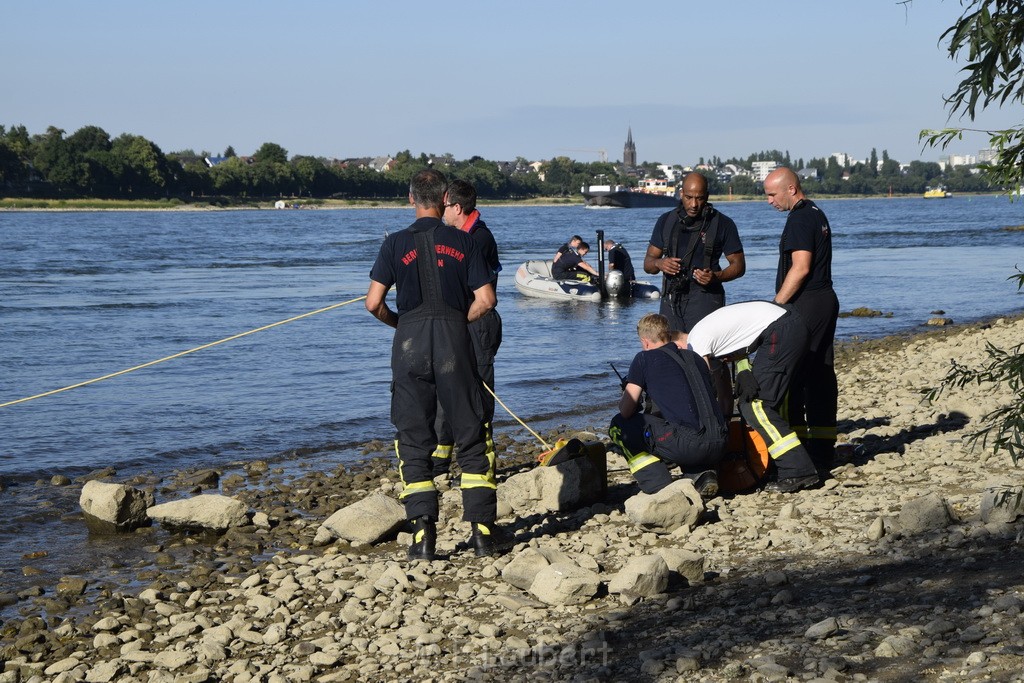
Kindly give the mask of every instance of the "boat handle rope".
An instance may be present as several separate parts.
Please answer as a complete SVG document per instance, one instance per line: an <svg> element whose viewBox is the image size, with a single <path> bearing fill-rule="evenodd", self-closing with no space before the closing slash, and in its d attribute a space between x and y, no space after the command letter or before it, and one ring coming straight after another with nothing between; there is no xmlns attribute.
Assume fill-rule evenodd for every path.
<svg viewBox="0 0 1024 683"><path fill-rule="evenodd" d="M366 294L357 298L337 303L283 320L237 334L187 350L99 377L60 388L0 404L0 408L6 407L53 395L73 389L82 387L139 370L228 342L282 325L297 321L310 316L325 312L366 299Z"/></svg>

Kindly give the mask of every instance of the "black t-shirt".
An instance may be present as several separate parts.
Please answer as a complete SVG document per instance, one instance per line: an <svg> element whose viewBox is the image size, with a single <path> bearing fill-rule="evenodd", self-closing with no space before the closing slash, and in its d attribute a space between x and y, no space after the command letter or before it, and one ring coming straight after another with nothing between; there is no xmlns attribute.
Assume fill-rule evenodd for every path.
<svg viewBox="0 0 1024 683"><path fill-rule="evenodd" d="M583 260L581 256L574 250L570 248L560 256L558 260L553 263L552 270L552 276L556 279L562 279L571 273L575 273L579 270L578 266Z"/></svg>
<svg viewBox="0 0 1024 683"><path fill-rule="evenodd" d="M477 243L480 250L492 274L491 281L493 286L497 289L498 274L502 269L499 257L498 248L493 234L485 223L478 217L469 229L464 231L471 235Z"/></svg>
<svg viewBox="0 0 1024 683"><path fill-rule="evenodd" d="M385 239L370 273L370 279L387 287L396 286L396 304L398 316L412 310L422 303L417 266L417 254L414 233L433 229L442 296L447 305L462 312L468 312L473 291L491 282L492 277L476 241L472 236L444 224L438 219L426 217L419 219L406 229L390 235Z"/></svg>
<svg viewBox="0 0 1024 683"><path fill-rule="evenodd" d="M664 257L684 257L693 232L708 227L701 218L689 219L681 209L674 209L661 215L654 226L650 240L650 245L660 250ZM722 256L742 252L743 248L735 222L731 219L715 209L718 221L718 225L712 249L710 268L714 271L722 270L720 260ZM702 237L697 243L691 256L690 268L702 268L704 260L705 241ZM671 240L666 234L666 228L673 223L677 223L681 231L676 245L678 253L671 253ZM714 293L723 293L724 289L721 282L714 280L705 287L693 282L704 291ZM680 214L685 218L677 221Z"/></svg>
<svg viewBox="0 0 1024 683"><path fill-rule="evenodd" d="M616 244L608 253L610 267L615 270L620 270L623 274L627 282L635 280L635 271L628 253L621 244Z"/></svg>
<svg viewBox="0 0 1024 683"><path fill-rule="evenodd" d="M792 264L791 252L796 251L809 251L812 255L811 269L805 282L800 291L832 288L831 264L832 259L831 228L825 215L811 200L803 199L790 211L780 240L779 257L775 287L779 291Z"/></svg>
<svg viewBox="0 0 1024 683"><path fill-rule="evenodd" d="M696 429L700 427L699 415L696 405L693 391L682 368L662 348L640 351L633 359L626 378L628 382L638 385L647 392L661 411L664 419L671 423L683 425ZM681 354L693 354L697 361L696 366L704 377L707 391L710 386L710 377L706 363L691 350L680 350Z"/></svg>

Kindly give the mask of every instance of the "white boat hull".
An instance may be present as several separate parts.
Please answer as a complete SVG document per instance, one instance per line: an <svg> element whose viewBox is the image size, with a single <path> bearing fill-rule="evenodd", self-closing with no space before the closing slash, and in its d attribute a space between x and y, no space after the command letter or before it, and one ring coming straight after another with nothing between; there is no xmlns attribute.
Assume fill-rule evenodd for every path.
<svg viewBox="0 0 1024 683"><path fill-rule="evenodd" d="M597 285L576 280L555 280L551 275L551 260L531 260L523 263L517 270L515 277L515 284L518 290L526 296L554 300L601 301L601 293Z"/></svg>

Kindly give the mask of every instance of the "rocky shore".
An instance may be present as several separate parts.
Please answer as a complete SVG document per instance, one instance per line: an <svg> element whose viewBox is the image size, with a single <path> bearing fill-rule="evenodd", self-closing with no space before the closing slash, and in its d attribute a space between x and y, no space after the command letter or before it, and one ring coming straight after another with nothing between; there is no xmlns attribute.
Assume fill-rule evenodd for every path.
<svg viewBox="0 0 1024 683"><path fill-rule="evenodd" d="M973 385L927 399L954 359L971 367L984 363L986 341L1007 349L1024 339L1024 320L1008 318L909 337L862 342L844 348L839 358L841 441L851 443L822 487L786 496L759 492L700 501L684 479L673 486L686 513L674 522L642 520L636 511L643 500L616 455L608 454L608 490L600 501L569 509L540 497L529 510L503 497L504 523L518 543L501 558L476 558L458 545L467 535L454 489L444 493L439 549L448 559L415 563L405 561L406 533L362 545L325 533L325 520L361 501L396 499L400 484L385 442L370 443L361 466L288 476L256 460L237 473L183 472L166 481L145 476L126 483L164 497L213 492L239 500L249 511L242 524L216 534L141 530L119 537L118 544L140 548L144 561L104 565L56 583L12 592L0 585L0 683L34 681L379 681L540 680L563 681L899 681L1024 680L1024 525L1015 518L1023 478L1007 456L983 451L966 440L982 414L1019 398L1003 388ZM538 445L499 437L501 483L531 472ZM89 479L119 482L114 472Z"/></svg>

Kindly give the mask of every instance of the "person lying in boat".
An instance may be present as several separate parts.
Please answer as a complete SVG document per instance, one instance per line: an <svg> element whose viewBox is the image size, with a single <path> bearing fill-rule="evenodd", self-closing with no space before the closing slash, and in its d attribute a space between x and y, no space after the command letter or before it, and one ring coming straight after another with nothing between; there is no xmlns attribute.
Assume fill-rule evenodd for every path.
<svg viewBox="0 0 1024 683"><path fill-rule="evenodd" d="M576 249L583 240L581 236L577 235L573 235L568 242L562 245L558 250L553 257L552 262L557 262L561 257L565 253L572 249Z"/></svg>
<svg viewBox="0 0 1024 683"><path fill-rule="evenodd" d="M558 280L571 280L576 279L586 282L598 279L598 272L582 259L589 251L589 246L586 242L580 241L577 247L568 249L552 266L552 277Z"/></svg>

